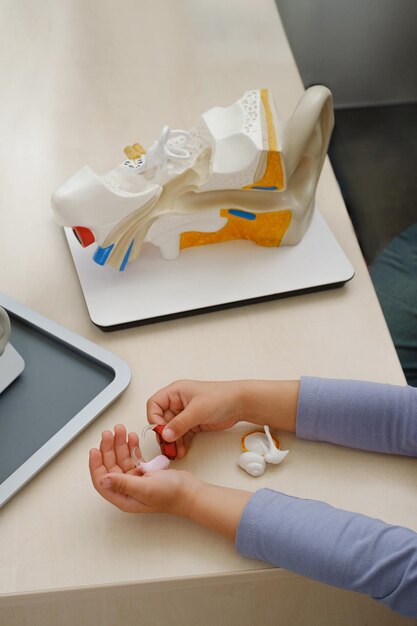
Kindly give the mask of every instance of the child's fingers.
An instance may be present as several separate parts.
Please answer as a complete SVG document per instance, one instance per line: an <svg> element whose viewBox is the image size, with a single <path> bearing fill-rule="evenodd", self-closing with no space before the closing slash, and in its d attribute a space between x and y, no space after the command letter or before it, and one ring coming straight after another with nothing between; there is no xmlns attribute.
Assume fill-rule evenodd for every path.
<svg viewBox="0 0 417 626"><path fill-rule="evenodd" d="M111 487L103 487L101 483L104 477L101 477L97 484L94 485L99 494L105 499L112 504L123 511L128 512L140 513L146 511L146 507L128 494L119 493ZM121 477L130 475L121 473L113 474ZM105 472L104 476L108 474Z"/></svg>
<svg viewBox="0 0 417 626"><path fill-rule="evenodd" d="M108 501L120 509L127 512L141 512L142 505L132 498L119 493L111 489L103 488L101 482L107 474L107 470L102 461L102 454L100 450L95 449L91 449L89 457L89 466L92 482L94 487L99 494Z"/></svg>
<svg viewBox="0 0 417 626"><path fill-rule="evenodd" d="M144 474L143 470L139 468L135 463L139 460L144 460L141 451L139 444L139 437L137 433L132 432L128 434L128 444L129 450L133 461L134 457L134 469L130 470L128 473L132 475L141 476Z"/></svg>
<svg viewBox="0 0 417 626"><path fill-rule="evenodd" d="M190 430L200 425L205 413L204 409L198 401L191 401L185 408L169 421L163 432L163 438L170 442L176 441Z"/></svg>
<svg viewBox="0 0 417 626"><path fill-rule="evenodd" d="M122 510L128 512L145 513L150 511L150 507L143 502L142 498L146 490L147 485L142 484L143 478L129 474L116 473L106 474L100 479L99 486L99 490L102 496Z"/></svg>
<svg viewBox="0 0 417 626"><path fill-rule="evenodd" d="M135 464L131 457L131 453L126 439L127 436L126 429L123 425L119 424L114 427L114 447L117 465L120 467L123 472L127 472L135 468Z"/></svg>
<svg viewBox="0 0 417 626"><path fill-rule="evenodd" d="M184 409L184 403L180 393L175 384L171 384L155 393L147 402L147 418L149 423L155 423L164 425L172 419Z"/></svg>
<svg viewBox="0 0 417 626"><path fill-rule="evenodd" d="M103 463L101 450L91 449L89 456L89 468L92 481L95 488L99 491L100 482L105 475L107 474L107 470Z"/></svg>
<svg viewBox="0 0 417 626"><path fill-rule="evenodd" d="M134 448L139 447L139 437L137 433L135 432L129 432L128 437L128 444L131 450L131 452Z"/></svg>
<svg viewBox="0 0 417 626"><path fill-rule="evenodd" d="M148 422L154 424L160 424L164 426L174 417L176 416L177 412L174 412L171 408L167 407L166 409L161 408L156 402L152 402L149 404L148 402L147 416Z"/></svg>
<svg viewBox="0 0 417 626"><path fill-rule="evenodd" d="M103 458L101 453L99 449L98 451L97 448L91 448L90 453L90 468L93 467L93 468L100 467L100 465L103 465Z"/></svg>
<svg viewBox="0 0 417 626"><path fill-rule="evenodd" d="M130 474L110 473L101 478L100 483L100 488L106 492L112 492L117 495L122 497L129 501L130 499L135 501L141 512L150 512L150 507L144 503L149 497L149 483L146 478L142 477L134 476Z"/></svg>
<svg viewBox="0 0 417 626"><path fill-rule="evenodd" d="M147 400L147 418L149 423L165 424L164 414L169 408L169 395L166 391L166 389L162 389Z"/></svg>
<svg viewBox="0 0 417 626"><path fill-rule="evenodd" d="M103 463L108 471L117 471L117 465L116 456L114 448L114 438L112 432L107 430L102 433L102 439L100 445L100 449L102 453L103 459Z"/></svg>
<svg viewBox="0 0 417 626"><path fill-rule="evenodd" d="M89 466L90 472L91 472L98 470L102 465L104 468L103 461L101 451L95 448L90 449L89 460Z"/></svg>
<svg viewBox="0 0 417 626"><path fill-rule="evenodd" d="M128 445L130 456L132 456L133 451L137 448L139 448L139 452L140 450L139 442L139 438L138 434L134 432L130 432L128 435ZM140 456L142 456L141 452L140 452ZM138 454L138 452L135 453Z"/></svg>

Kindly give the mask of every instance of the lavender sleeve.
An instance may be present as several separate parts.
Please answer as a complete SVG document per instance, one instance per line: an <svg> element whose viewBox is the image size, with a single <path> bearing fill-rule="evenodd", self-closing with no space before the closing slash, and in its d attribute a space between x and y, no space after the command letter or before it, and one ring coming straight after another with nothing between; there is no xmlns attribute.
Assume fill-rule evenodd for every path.
<svg viewBox="0 0 417 626"><path fill-rule="evenodd" d="M388 525L379 520L334 508L324 502L300 499L263 488L253 495L244 510L236 534L236 550L244 556L255 558L334 586L367 594L397 612L417 619L417 534L403 527ZM296 430L298 437L381 452L417 456L417 389L372 383L311 378L301 378Z"/></svg>
<svg viewBox="0 0 417 626"><path fill-rule="evenodd" d="M318 501L300 499L267 489L262 489L253 495L244 509L236 534L236 548L241 555L261 560L333 586L364 593L394 610L406 616L417 618L417 534L403 527L388 525L379 520L337 509Z"/></svg>
<svg viewBox="0 0 417 626"><path fill-rule="evenodd" d="M412 456L417 456L417 388L406 386L396 386L370 382L302 377L300 387L296 428L297 437L305 439L328 442L373 451Z"/></svg>

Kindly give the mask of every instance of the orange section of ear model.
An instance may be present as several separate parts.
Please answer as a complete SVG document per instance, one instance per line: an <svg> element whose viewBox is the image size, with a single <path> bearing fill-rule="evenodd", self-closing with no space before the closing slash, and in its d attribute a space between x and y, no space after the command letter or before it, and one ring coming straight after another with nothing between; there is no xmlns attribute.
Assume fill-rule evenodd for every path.
<svg viewBox="0 0 417 626"><path fill-rule="evenodd" d="M263 430L254 430L242 436L241 441L241 447L244 452L246 452L251 451L246 447L245 442L246 438L250 435L254 434L258 434L265 435L265 431ZM281 442L276 436L272 435L271 436L274 442L277 449L281 450Z"/></svg>
<svg viewBox="0 0 417 626"><path fill-rule="evenodd" d="M284 188L284 177L280 153L276 151L269 151L267 155L267 162L265 172L261 179L251 184L245 186L241 189L248 190L279 191Z"/></svg>
<svg viewBox="0 0 417 626"><path fill-rule="evenodd" d="M283 237L291 221L292 213L290 210L285 210L261 213L255 213L238 209L223 209L219 212L221 217L227 217L228 221L223 228L218 231L210 233L190 231L181 234L180 243L180 248L183 249L190 247L241 239L250 240L258 245L266 247L275 247L280 245Z"/></svg>

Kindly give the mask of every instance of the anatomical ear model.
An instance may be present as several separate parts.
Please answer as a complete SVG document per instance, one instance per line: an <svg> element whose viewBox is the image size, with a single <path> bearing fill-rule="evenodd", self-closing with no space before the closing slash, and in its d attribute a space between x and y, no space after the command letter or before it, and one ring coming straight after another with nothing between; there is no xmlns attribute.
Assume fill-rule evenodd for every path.
<svg viewBox="0 0 417 626"><path fill-rule="evenodd" d="M275 437L271 436L269 426L265 425L263 431L253 431L244 436L241 441L243 452L240 456L238 462L239 466L252 476L261 476L265 471L266 467L266 463L279 464L285 459L289 451L281 451L281 445L279 440Z"/></svg>
<svg viewBox="0 0 417 626"><path fill-rule="evenodd" d="M228 108L216 107L204 113L190 130L172 130L166 125L157 140L146 150L138 143L125 149L126 160L105 175L97 175L86 165L65 182L52 196L52 205L57 223L71 228L83 247L96 243L93 260L100 265L109 264L121 271L138 257L144 241L156 245L165 259L174 259L186 248L242 239L267 247L298 244L309 226L313 214L315 193L334 122L331 92L323 86L315 86L306 91L290 119L282 123L278 119L271 92L267 89L250 90Z"/></svg>

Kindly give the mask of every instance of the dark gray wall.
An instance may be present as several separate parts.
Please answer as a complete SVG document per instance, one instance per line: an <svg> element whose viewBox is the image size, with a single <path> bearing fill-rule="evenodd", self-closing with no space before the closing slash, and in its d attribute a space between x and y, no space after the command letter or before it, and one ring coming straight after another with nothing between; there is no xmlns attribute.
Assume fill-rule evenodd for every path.
<svg viewBox="0 0 417 626"><path fill-rule="evenodd" d="M342 107L411 102L417 102L417 0L276 0L277 5L305 87L320 83L326 85L333 91L336 106Z"/></svg>

